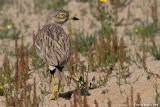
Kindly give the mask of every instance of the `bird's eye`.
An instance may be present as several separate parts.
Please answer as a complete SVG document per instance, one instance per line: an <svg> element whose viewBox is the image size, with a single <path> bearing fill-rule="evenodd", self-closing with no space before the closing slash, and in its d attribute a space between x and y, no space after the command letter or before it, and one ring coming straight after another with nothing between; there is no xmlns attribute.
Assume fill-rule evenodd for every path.
<svg viewBox="0 0 160 107"><path fill-rule="evenodd" d="M60 13L59 18L63 19L65 16L65 14L61 14Z"/></svg>

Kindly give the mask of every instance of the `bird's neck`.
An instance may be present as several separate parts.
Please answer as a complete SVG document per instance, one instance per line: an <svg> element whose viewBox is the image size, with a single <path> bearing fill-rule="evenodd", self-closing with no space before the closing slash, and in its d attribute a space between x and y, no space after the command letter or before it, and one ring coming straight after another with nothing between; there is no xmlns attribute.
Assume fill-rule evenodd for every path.
<svg viewBox="0 0 160 107"><path fill-rule="evenodd" d="M45 23L45 25L56 25L62 27L63 24L57 23Z"/></svg>
<svg viewBox="0 0 160 107"><path fill-rule="evenodd" d="M45 25L47 25L54 24L60 26L61 28L64 22L60 21L46 21Z"/></svg>

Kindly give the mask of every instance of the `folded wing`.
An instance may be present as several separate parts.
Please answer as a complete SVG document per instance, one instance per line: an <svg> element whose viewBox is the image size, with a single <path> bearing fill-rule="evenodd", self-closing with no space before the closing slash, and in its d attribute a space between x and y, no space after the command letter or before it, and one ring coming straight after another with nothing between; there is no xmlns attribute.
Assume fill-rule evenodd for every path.
<svg viewBox="0 0 160 107"><path fill-rule="evenodd" d="M35 45L37 53L44 61L50 65L57 66L64 66L67 62L70 55L70 41L69 37L62 28L56 25L52 25L54 24L50 25L46 25L37 33L36 38Z"/></svg>

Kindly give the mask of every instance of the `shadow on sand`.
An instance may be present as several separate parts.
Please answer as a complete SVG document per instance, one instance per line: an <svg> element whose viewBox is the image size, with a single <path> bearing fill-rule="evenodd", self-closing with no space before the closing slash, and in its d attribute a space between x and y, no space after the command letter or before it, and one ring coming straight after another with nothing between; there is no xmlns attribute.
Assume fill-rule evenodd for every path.
<svg viewBox="0 0 160 107"><path fill-rule="evenodd" d="M75 90L71 91L69 91L64 93L60 93L59 96L60 97L64 98L68 100L70 100L72 95L74 92L75 91L76 91L76 95L77 95L77 91ZM81 89L81 95L84 96L86 92L85 89ZM87 96L90 96L91 94L87 92Z"/></svg>

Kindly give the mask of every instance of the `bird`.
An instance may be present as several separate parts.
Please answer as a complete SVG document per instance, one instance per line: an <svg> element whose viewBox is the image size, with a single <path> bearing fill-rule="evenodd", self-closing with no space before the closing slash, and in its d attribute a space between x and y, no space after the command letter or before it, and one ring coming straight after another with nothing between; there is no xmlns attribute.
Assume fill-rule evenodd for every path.
<svg viewBox="0 0 160 107"><path fill-rule="evenodd" d="M62 71L69 58L71 54L71 48L70 39L69 35L65 32L62 25L69 20L79 20L76 16L72 17L70 16L68 11L60 9L55 9L57 10L51 10L48 15L46 21L44 25L38 32L36 35L35 42L35 48L38 55L41 59L49 65L49 69L52 77L52 95L49 99L49 100L56 99L58 99L59 95L59 86L61 81L64 77L64 72ZM55 97L54 78L54 73L58 79L59 79L57 95L57 98Z"/></svg>

